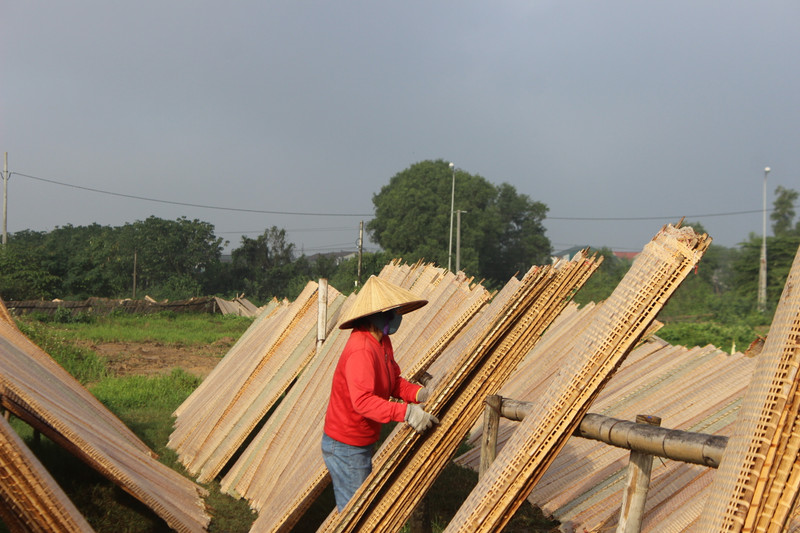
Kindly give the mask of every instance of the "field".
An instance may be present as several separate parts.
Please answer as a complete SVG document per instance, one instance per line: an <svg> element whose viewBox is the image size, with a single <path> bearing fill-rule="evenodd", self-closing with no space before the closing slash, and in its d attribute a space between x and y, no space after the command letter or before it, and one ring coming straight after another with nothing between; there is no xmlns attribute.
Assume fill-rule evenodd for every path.
<svg viewBox="0 0 800 533"><path fill-rule="evenodd" d="M57 315L51 319L28 317L18 320L18 326L83 384L157 453L163 463L185 474L173 451L166 447L173 423L172 413L209 373L252 322L249 318L212 315L178 315L169 313L158 315L118 315L107 317ZM160 518L127 494L46 439L36 444L29 426L12 418L12 423L97 532L149 532L170 531ZM433 531L440 531L456 511L477 481L475 472L451 464L442 474L426 498ZM220 493L217 482L205 485L211 494L206 501L213 517L209 530L213 532L248 532L255 517L245 502ZM551 531L557 523L546 519L536 507L525 505L505 531L514 532ZM314 531L333 506L332 492L328 488L296 528L297 532Z"/></svg>

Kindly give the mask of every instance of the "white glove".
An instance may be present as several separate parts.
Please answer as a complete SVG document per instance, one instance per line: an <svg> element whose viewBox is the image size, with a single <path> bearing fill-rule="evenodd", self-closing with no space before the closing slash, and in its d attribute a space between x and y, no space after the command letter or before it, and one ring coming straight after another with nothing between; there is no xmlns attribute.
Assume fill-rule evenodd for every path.
<svg viewBox="0 0 800 533"><path fill-rule="evenodd" d="M429 399L430 395L430 391L427 387L423 387L417 391L416 398L416 402L419 403L424 403Z"/></svg>
<svg viewBox="0 0 800 533"><path fill-rule="evenodd" d="M434 424L439 424L439 420L433 415L424 411L418 404L407 404L407 408L405 416L405 422L409 424L418 433L422 433Z"/></svg>

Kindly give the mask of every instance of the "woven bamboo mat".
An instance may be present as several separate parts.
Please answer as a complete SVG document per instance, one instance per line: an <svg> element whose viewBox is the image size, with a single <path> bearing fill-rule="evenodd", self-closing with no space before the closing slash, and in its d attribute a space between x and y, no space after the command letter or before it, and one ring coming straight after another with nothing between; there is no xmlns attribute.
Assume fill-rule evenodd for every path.
<svg viewBox="0 0 800 533"><path fill-rule="evenodd" d="M710 243L708 235L698 235L692 229L665 226L646 246L622 281L577 340L575 351L562 361L561 368L542 395L537 399L537 405L519 426L451 522L446 531L498 531L507 523L556 457L605 383L639 340L668 298L698 261Z"/></svg>
<svg viewBox="0 0 800 533"><path fill-rule="evenodd" d="M330 481L319 450L333 371L350 333L336 328L318 356L314 358L262 429L222 481L222 490L246 497L260 514L251 531L288 531ZM408 374L405 369L416 368L420 371L447 346L451 336L463 330L466 323L488 299L489 295L485 289L430 265L404 265L394 262L384 268L380 276L430 301L426 307L404 316L402 328L392 337L396 358L406 377L412 379L418 376ZM353 294L345 304L340 315L344 316L347 306L352 303ZM338 316L332 321L338 324Z"/></svg>
<svg viewBox="0 0 800 533"><path fill-rule="evenodd" d="M18 329L0 320L0 398L4 407L128 492L150 508L175 530L188 532L203 531L210 521L203 502L204 489L157 461L150 450L143 442L43 351L31 343Z"/></svg>
<svg viewBox="0 0 800 533"><path fill-rule="evenodd" d="M1 514L11 529L38 532L82 532L93 531L90 526L35 456L27 447L4 418L0 416L0 498L6 511Z"/></svg>
<svg viewBox="0 0 800 533"><path fill-rule="evenodd" d="M796 533L800 532L800 501L796 501L794 506L788 518L786 525L786 533Z"/></svg>
<svg viewBox="0 0 800 533"><path fill-rule="evenodd" d="M433 430L421 435L401 424L385 442L373 460L373 472L340 515L334 511L320 530L327 531L398 531L440 472L446 465L482 410L482 398L497 391L520 361L564 307L570 297L597 267L599 262L581 255L571 262L561 262L556 266L534 267L510 290L503 289L469 328L471 334L462 336L469 341L468 348L459 347L459 354L446 375L437 382L426 407L442 421Z"/></svg>
<svg viewBox="0 0 800 533"><path fill-rule="evenodd" d="M206 379L202 390L191 396L179 408L174 430L168 445L178 451L180 460L192 474L199 474L198 481L207 482L216 476L285 392L314 355L316 349L318 293L317 283L308 284L297 299L280 313L273 313L267 318L257 320L240 339ZM328 314L334 313L345 299L334 288L328 288Z"/></svg>
<svg viewBox="0 0 800 533"><path fill-rule="evenodd" d="M202 403L201 398L207 398L215 388L219 388L219 382L224 382L223 376L228 372L234 372L234 368L240 365L255 364L248 356L251 351L266 343L268 338L264 335L276 335L276 330L262 327L262 323L266 321L278 321L283 315L289 311L289 301L278 302L274 299L256 318L246 332L240 337L222 360L217 364L212 372L190 395L175 411L174 416L179 418L193 410L200 409ZM230 366L230 370L222 370Z"/></svg>
<svg viewBox="0 0 800 533"><path fill-rule="evenodd" d="M718 472L714 479L707 503L699 522L699 531L784 531L796 504L800 475L800 396L798 392L800 357L800 293L797 289L800 278L800 250L798 250L783 291L751 383L744 398L742 409Z"/></svg>

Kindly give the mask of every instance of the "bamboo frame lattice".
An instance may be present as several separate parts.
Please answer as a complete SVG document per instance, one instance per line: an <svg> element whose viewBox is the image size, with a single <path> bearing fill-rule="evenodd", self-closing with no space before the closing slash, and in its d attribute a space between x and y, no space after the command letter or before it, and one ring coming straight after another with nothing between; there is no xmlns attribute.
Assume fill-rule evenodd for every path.
<svg viewBox="0 0 800 533"><path fill-rule="evenodd" d="M678 228L668 225L663 228L644 249L634 262L630 270L577 341L575 350L563 363L561 368L531 412L521 423L452 520L445 531L500 531L531 491L576 428L584 414L603 386L648 327L668 298L698 261L711 242L707 235L699 235L690 228Z"/></svg>
<svg viewBox="0 0 800 533"><path fill-rule="evenodd" d="M405 425L398 426L381 448L373 461L373 472L339 515L335 510L320 531L398 531L452 456L457 447L481 413L483 397L496 392L566 304L573 293L580 288L599 264L601 260L589 259L582 252L572 261L563 261L554 266L533 267L519 283L510 283L500 292L470 328L471 335L465 338L468 344L454 346L459 355L445 358L453 363L435 384L426 408L440 419L440 425L421 436Z"/></svg>
<svg viewBox="0 0 800 533"><path fill-rule="evenodd" d="M4 417L0 417L0 517L11 531L25 531L46 533L55 532L93 532L91 527L51 476L11 427Z"/></svg>
<svg viewBox="0 0 800 533"><path fill-rule="evenodd" d="M799 248L789 273L751 384L745 396L741 412L718 473L714 480L699 525L701 531L762 532L778 532L786 529L796 505L800 488L800 400L798 367L800 363L800 257Z"/></svg>
<svg viewBox="0 0 800 533"><path fill-rule="evenodd" d="M47 354L29 340L15 326L0 320L0 400L4 408L92 467L150 508L177 532L203 532L210 521L202 497L207 493L204 489L156 460L151 450L132 432Z"/></svg>

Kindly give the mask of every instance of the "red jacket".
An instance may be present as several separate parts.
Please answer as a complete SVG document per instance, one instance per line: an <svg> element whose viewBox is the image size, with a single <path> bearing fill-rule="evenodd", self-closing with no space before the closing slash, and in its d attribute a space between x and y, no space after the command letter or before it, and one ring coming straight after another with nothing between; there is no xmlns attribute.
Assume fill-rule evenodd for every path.
<svg viewBox="0 0 800 533"><path fill-rule="evenodd" d="M421 386L415 385L400 377L400 369L393 356L393 349L388 335L384 335L380 344L369 330L354 329L340 357L334 374L330 399L326 414L324 432L330 437L341 442L356 446L366 446L378 441L381 424L391 421L404 421L407 404L388 400L390 396L408 402L415 402L417 393Z"/></svg>

